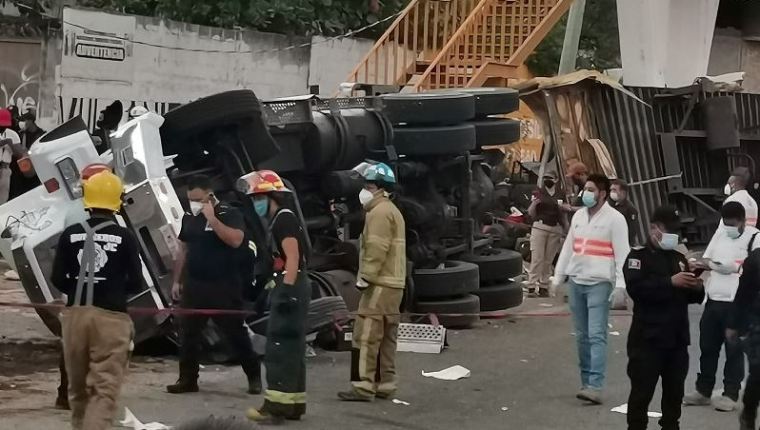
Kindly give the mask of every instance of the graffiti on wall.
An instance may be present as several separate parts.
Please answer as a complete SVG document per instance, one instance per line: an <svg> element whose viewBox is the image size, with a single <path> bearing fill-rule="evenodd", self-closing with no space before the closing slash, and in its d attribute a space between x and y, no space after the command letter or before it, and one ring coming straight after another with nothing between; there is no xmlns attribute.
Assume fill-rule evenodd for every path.
<svg viewBox="0 0 760 430"><path fill-rule="evenodd" d="M12 105L18 106L20 112L24 112L28 109L37 107L39 99L39 85L41 52L40 43L6 41L0 41L0 52L3 52L3 60L0 66L0 106L4 107Z"/></svg>
<svg viewBox="0 0 760 430"><path fill-rule="evenodd" d="M107 109L112 110L120 104L119 110L121 114L119 123L127 122L129 111L136 106L142 106L152 112L162 115L179 105L178 103L158 102L149 102L126 100L100 99L88 98L65 98L59 97L58 101L59 105L59 113L58 124L62 123L80 115L92 133L97 127L98 118L103 111Z"/></svg>

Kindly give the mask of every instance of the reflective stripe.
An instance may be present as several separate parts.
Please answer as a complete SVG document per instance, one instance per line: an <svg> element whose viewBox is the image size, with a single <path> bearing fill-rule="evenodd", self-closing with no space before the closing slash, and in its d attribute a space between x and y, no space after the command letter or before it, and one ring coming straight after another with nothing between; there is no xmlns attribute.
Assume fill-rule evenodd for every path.
<svg viewBox="0 0 760 430"><path fill-rule="evenodd" d="M306 403L306 392L294 393L289 393L273 390L266 390L265 396L265 400L276 403L283 404L302 404Z"/></svg>
<svg viewBox="0 0 760 430"><path fill-rule="evenodd" d="M614 258L614 251L612 246L612 242L592 239L576 238L573 247L574 254L599 257Z"/></svg>

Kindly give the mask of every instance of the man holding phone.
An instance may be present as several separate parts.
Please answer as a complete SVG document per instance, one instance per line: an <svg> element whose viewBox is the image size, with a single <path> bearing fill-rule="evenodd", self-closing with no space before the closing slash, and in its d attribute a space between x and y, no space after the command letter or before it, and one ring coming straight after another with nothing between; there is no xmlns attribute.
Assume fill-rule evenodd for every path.
<svg viewBox="0 0 760 430"><path fill-rule="evenodd" d="M760 240L757 236L760 231L746 223L745 207L740 202L732 201L724 204L721 209L722 222L716 231L703 256L703 262L697 263L697 268L707 270L709 274L706 279L705 284L707 299L700 323L700 370L696 384L696 391L684 397L684 405L704 406L712 403L717 410L727 412L734 411L738 400L741 383L744 378L744 354L739 344L726 341L725 333L733 312L733 301L739 285L740 271L744 261L751 251L760 247ZM722 396L712 401L711 396L716 383L716 374L721 349L725 345L726 361L724 368L724 390Z"/></svg>
<svg viewBox="0 0 760 430"><path fill-rule="evenodd" d="M634 248L629 255L623 268L627 290L634 303L633 318L627 344L629 361L627 370L631 384L627 413L628 430L646 430L648 423L647 411L659 380L662 379L662 417L659 423L663 429L671 430L678 429L685 381L688 371L688 347L690 343L688 305L694 303L701 303L705 296L701 278L688 271L689 266L685 256L676 250L679 242L680 220L675 207L665 206L656 209L651 219L647 246Z"/></svg>
<svg viewBox="0 0 760 430"><path fill-rule="evenodd" d="M11 179L12 173L10 165L13 158L13 150L11 146L20 144L21 140L18 134L10 128L13 122L11 112L7 109L0 109L0 205L6 203L9 199Z"/></svg>
<svg viewBox="0 0 760 430"><path fill-rule="evenodd" d="M183 308L204 309L241 310L243 305L243 283L241 273L241 260L245 256L248 243L245 236L245 223L242 213L237 209L220 201L214 196L210 177L197 176L190 179L187 193L191 213L184 216L179 237L181 244L175 263L172 299L181 302ZM199 361L202 333L210 317L202 315L186 315L181 318L180 374L177 383L166 387L169 393L178 394L198 391ZM248 379L248 394L261 394L260 360L253 349L242 315L216 315L211 318L226 336L238 359Z"/></svg>

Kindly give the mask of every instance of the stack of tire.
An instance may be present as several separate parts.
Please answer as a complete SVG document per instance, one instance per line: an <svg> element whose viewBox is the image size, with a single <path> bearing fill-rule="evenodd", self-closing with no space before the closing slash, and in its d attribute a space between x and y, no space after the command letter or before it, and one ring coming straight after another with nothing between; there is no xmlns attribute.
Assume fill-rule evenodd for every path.
<svg viewBox="0 0 760 430"><path fill-rule="evenodd" d="M477 151L484 146L508 143L518 140L520 131L519 121L490 117L515 111L519 105L518 93L512 89L487 88L483 89L464 89L438 93L384 95L380 97L380 108L394 126L394 144L397 154L415 158L454 156ZM464 257L471 261L450 260L433 269L416 269L413 274L415 297L414 311L423 314L435 314L442 325L450 328L470 328L479 321L481 310L497 310L519 305L522 301L522 286L508 280L522 273L522 259L513 251L493 249L477 255Z"/></svg>

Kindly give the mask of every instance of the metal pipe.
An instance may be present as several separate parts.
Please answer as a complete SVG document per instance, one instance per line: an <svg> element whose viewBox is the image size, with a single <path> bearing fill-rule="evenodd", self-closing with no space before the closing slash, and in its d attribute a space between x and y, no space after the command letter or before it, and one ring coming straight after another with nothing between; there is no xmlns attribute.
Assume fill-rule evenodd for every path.
<svg viewBox="0 0 760 430"><path fill-rule="evenodd" d="M559 68L559 75L570 73L575 70L578 53L580 36L582 31L583 19L585 10L586 0L574 0L569 12L565 36L563 44Z"/></svg>

